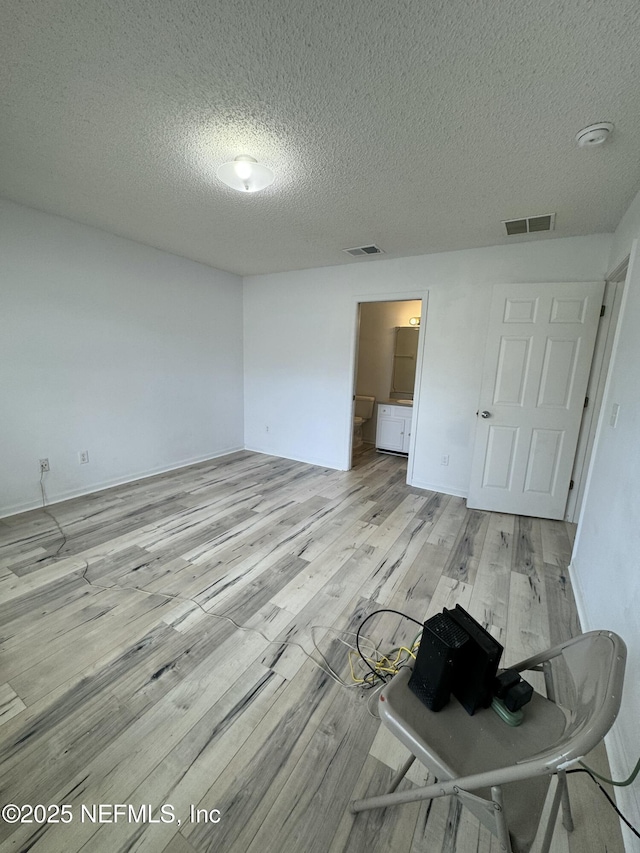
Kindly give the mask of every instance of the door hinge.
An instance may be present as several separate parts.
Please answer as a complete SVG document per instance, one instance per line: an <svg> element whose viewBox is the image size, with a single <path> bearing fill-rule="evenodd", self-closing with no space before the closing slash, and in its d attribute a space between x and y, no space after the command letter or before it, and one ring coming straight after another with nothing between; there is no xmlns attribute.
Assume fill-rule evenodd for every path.
<svg viewBox="0 0 640 853"><path fill-rule="evenodd" d="M605 304L604 304L601 306L600 317L604 317L606 308Z"/></svg>
<svg viewBox="0 0 640 853"><path fill-rule="evenodd" d="M570 479L569 490L573 490L574 486L574 480L572 479L571 481Z"/></svg>
<svg viewBox="0 0 640 853"><path fill-rule="evenodd" d="M587 408L589 403L589 398L587 395L585 398L584 404L584 408Z"/></svg>

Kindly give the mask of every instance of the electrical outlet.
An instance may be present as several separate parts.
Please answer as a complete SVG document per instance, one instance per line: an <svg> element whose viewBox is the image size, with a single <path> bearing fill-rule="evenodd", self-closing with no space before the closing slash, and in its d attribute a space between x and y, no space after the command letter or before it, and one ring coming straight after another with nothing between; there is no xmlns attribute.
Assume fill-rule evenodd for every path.
<svg viewBox="0 0 640 853"><path fill-rule="evenodd" d="M446 466L450 465L449 464L449 455L442 455L441 460L441 465Z"/></svg>
<svg viewBox="0 0 640 853"><path fill-rule="evenodd" d="M85 451L80 451L78 455L80 465L81 464L85 464L89 462L89 455L87 450L83 450Z"/></svg>
<svg viewBox="0 0 640 853"><path fill-rule="evenodd" d="M48 458L39 459L40 473L46 473L50 471L49 461Z"/></svg>
<svg viewBox="0 0 640 853"><path fill-rule="evenodd" d="M265 432L268 433L269 433L269 427L267 424L265 427Z"/></svg>

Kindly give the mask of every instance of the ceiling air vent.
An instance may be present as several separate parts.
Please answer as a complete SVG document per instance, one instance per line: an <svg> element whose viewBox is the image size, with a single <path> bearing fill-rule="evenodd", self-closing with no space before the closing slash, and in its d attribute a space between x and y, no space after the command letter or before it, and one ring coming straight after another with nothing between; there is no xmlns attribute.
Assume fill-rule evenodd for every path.
<svg viewBox="0 0 640 853"><path fill-rule="evenodd" d="M508 236L523 235L521 234L553 231L555 223L555 213L544 215L503 221Z"/></svg>
<svg viewBox="0 0 640 853"><path fill-rule="evenodd" d="M375 255L385 253L378 246L374 245L365 246L343 249L343 251L352 256L356 257L368 255Z"/></svg>

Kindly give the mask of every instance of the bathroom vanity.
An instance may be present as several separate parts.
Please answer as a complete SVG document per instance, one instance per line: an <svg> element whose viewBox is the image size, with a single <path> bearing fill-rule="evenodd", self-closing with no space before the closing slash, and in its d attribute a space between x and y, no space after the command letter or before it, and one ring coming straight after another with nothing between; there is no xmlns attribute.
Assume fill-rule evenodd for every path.
<svg viewBox="0 0 640 853"><path fill-rule="evenodd" d="M391 401L378 404L377 413L376 440L376 449L382 452L386 452L402 454L408 454L413 411L412 406L412 401Z"/></svg>

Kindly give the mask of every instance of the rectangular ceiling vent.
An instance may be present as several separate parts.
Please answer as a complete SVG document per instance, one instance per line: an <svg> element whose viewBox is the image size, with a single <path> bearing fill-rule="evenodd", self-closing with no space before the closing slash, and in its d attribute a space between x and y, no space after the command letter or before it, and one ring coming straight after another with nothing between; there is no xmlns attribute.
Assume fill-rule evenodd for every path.
<svg viewBox="0 0 640 853"><path fill-rule="evenodd" d="M370 255L376 255L385 253L378 246L374 245L365 246L343 249L343 251L352 256L356 257Z"/></svg>
<svg viewBox="0 0 640 853"><path fill-rule="evenodd" d="M550 214L503 221L508 236L520 235L529 233L548 232L554 230L555 222L555 213Z"/></svg>

